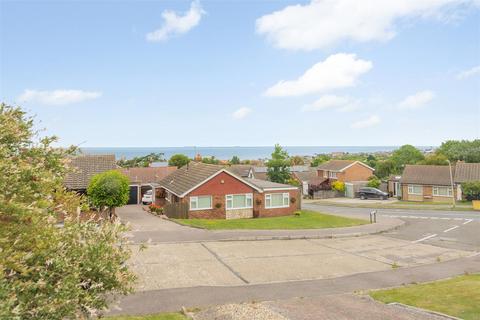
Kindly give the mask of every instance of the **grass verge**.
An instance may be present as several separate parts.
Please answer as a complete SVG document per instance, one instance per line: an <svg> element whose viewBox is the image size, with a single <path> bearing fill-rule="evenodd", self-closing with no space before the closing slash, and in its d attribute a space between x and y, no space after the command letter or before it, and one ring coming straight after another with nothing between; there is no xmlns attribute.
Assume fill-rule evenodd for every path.
<svg viewBox="0 0 480 320"><path fill-rule="evenodd" d="M262 230L273 229L313 229L328 228L347 227L360 225L368 223L366 220L356 219L337 216L324 214L312 211L302 210L299 215L295 215L278 217L247 219L234 219L230 220L222 219L173 219L182 224L211 230L252 229Z"/></svg>
<svg viewBox="0 0 480 320"><path fill-rule="evenodd" d="M430 283L410 285L408 286L385 290L371 291L370 296L385 303L397 302L421 308L439 312L467 320L480 319L480 274L460 276L452 279L436 281Z"/></svg>
<svg viewBox="0 0 480 320"><path fill-rule="evenodd" d="M180 313L160 313L162 314L157 314L138 316L116 316L106 317L105 320L185 320L189 319L182 314Z"/></svg>

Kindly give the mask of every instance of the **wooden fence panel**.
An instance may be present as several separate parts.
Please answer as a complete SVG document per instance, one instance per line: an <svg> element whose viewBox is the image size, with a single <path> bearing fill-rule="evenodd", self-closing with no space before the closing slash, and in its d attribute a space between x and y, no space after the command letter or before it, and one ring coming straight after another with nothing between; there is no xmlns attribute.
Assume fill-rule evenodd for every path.
<svg viewBox="0 0 480 320"><path fill-rule="evenodd" d="M180 219L188 219L188 215L189 207L188 203L169 203L164 206L164 213L167 217L171 218Z"/></svg>

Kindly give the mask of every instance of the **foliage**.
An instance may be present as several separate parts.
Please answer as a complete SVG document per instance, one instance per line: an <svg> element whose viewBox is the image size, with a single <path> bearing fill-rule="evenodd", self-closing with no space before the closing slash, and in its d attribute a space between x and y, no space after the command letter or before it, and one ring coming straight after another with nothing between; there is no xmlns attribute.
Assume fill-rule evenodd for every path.
<svg viewBox="0 0 480 320"><path fill-rule="evenodd" d="M75 152L75 148L64 149L54 148L50 145L56 141L55 137L39 138L38 133L33 131L33 121L21 109L1 104L0 110L0 195L0 319L22 320L27 319L66 319L87 317L95 310L101 310L107 306L107 296L117 293L125 294L131 291L131 285L134 278L124 262L129 258L129 251L124 238L120 235L126 230L120 223L98 223L92 220L84 221L77 212L77 208L82 206L82 198L76 194L65 190L63 183L67 170L68 156ZM56 227L59 215L64 216L63 227Z"/></svg>
<svg viewBox="0 0 480 320"><path fill-rule="evenodd" d="M424 160L419 161L418 164L423 165L448 165L448 160L446 156L442 154L433 154L426 156Z"/></svg>
<svg viewBox="0 0 480 320"><path fill-rule="evenodd" d="M304 159L303 157L296 155L298 156L294 156L290 158L290 163L292 166L295 165L303 165L305 164Z"/></svg>
<svg viewBox="0 0 480 320"><path fill-rule="evenodd" d="M397 173L395 163L391 160L385 160L377 162L375 173L378 177L383 179L388 177L392 174Z"/></svg>
<svg viewBox="0 0 480 320"><path fill-rule="evenodd" d="M297 186L297 187L301 186L301 182L296 179L292 177L291 177L285 182L288 184L293 186Z"/></svg>
<svg viewBox="0 0 480 320"><path fill-rule="evenodd" d="M152 203L148 207L150 212L158 215L162 215L163 213L163 207L160 206Z"/></svg>
<svg viewBox="0 0 480 320"><path fill-rule="evenodd" d="M440 147L436 151L436 153L442 155L446 156L450 161L456 161L461 160L472 163L480 162L480 139L470 141L468 140L449 140L442 143Z"/></svg>
<svg viewBox="0 0 480 320"><path fill-rule="evenodd" d="M156 162L165 162L164 155L163 153L151 153L145 156L135 157L131 159L127 160L125 159L121 159L117 161L117 165L124 168L139 167L149 167L151 163Z"/></svg>
<svg viewBox="0 0 480 320"><path fill-rule="evenodd" d="M331 186L333 191L334 190L340 192L344 192L345 190L345 183L337 180L337 181L332 182Z"/></svg>
<svg viewBox="0 0 480 320"><path fill-rule="evenodd" d="M175 219L175 221L185 225L213 230L244 229L272 230L279 229L313 229L328 228L345 227L366 224L365 220L342 217L305 210L301 210L299 216L295 213L289 216L273 217L267 217L255 219Z"/></svg>
<svg viewBox="0 0 480 320"><path fill-rule="evenodd" d="M130 190L129 185L129 178L115 169L110 171L104 172L93 176L88 186L87 191L88 198L91 203L102 210L108 207L111 219L112 217L113 208L125 205L128 203Z"/></svg>
<svg viewBox="0 0 480 320"><path fill-rule="evenodd" d="M480 200L480 181L475 181L471 182L468 182L462 183L462 191L465 196L467 200L471 201L472 200Z"/></svg>
<svg viewBox="0 0 480 320"><path fill-rule="evenodd" d="M209 157L203 157L202 159L202 163L209 164L219 164L219 160L217 159L213 156Z"/></svg>
<svg viewBox="0 0 480 320"><path fill-rule="evenodd" d="M367 165L373 168L376 168L377 162L378 161L376 157L374 156L376 155L370 154L369 154L366 159L366 161L365 161Z"/></svg>
<svg viewBox="0 0 480 320"><path fill-rule="evenodd" d="M381 184L381 180L377 177L375 176L371 176L368 180L367 186L370 187L375 188L379 188Z"/></svg>
<svg viewBox="0 0 480 320"><path fill-rule="evenodd" d="M176 154L171 156L168 162L169 166L175 166L178 168L179 168L189 163L190 161L190 160L186 155L180 154Z"/></svg>
<svg viewBox="0 0 480 320"><path fill-rule="evenodd" d="M424 156L420 150L411 145L403 145L398 149L394 151L391 157L391 161L394 163L395 167L394 173L398 173L402 172L405 165L410 164L415 164L420 161L424 160Z"/></svg>
<svg viewBox="0 0 480 320"><path fill-rule="evenodd" d="M316 167L320 165L320 164L328 161L332 158L328 155L324 154L317 154L312 160L311 164L309 164L313 167Z"/></svg>
<svg viewBox="0 0 480 320"><path fill-rule="evenodd" d="M290 163L288 153L278 144L276 143L274 151L271 155L272 158L267 161L266 166L268 167L267 172L267 176L270 181L280 183L286 183L290 178L290 167L289 169Z"/></svg>
<svg viewBox="0 0 480 320"><path fill-rule="evenodd" d="M240 159L239 157L235 155L235 157L234 155L230 161L230 164L234 165L239 164L240 164Z"/></svg>

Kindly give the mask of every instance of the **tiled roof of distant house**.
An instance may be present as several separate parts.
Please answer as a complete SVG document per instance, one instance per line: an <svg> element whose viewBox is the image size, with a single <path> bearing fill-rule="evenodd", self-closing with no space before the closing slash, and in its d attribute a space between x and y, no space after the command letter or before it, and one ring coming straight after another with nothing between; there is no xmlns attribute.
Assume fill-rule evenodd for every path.
<svg viewBox="0 0 480 320"><path fill-rule="evenodd" d="M174 166L170 166L166 167L143 167L125 168L117 169L130 178L131 183L138 183L142 184L151 183L158 183L164 178L171 173L178 169Z"/></svg>
<svg viewBox="0 0 480 320"><path fill-rule="evenodd" d="M449 166L429 165L406 165L401 178L401 183L406 184L436 185L445 185L447 186L451 184L451 180L450 175ZM452 167L452 175L455 176L455 169L456 168Z"/></svg>
<svg viewBox="0 0 480 320"><path fill-rule="evenodd" d="M458 183L476 181L480 181L480 163L466 163L460 161L456 163L455 176L454 182Z"/></svg>
<svg viewBox="0 0 480 320"><path fill-rule="evenodd" d="M260 189L264 190L263 191L267 190L278 189L297 189L297 187L290 185L277 183L269 181L256 179L244 179L254 185Z"/></svg>
<svg viewBox="0 0 480 320"><path fill-rule="evenodd" d="M340 172L357 163L366 167L372 170L375 170L362 162L354 160L331 160L321 164L317 167L318 170L335 171Z"/></svg>
<svg viewBox="0 0 480 320"><path fill-rule="evenodd" d="M295 172L293 173L295 177L299 180L303 182L307 182L315 179L316 177L317 179L317 172L315 169L313 170L299 172Z"/></svg>
<svg viewBox="0 0 480 320"><path fill-rule="evenodd" d="M248 177L251 170L252 170L252 166L250 165L245 165L240 164L236 165L232 165L228 167L227 166L227 170L241 177Z"/></svg>
<svg viewBox="0 0 480 320"><path fill-rule="evenodd" d="M92 177L97 174L116 168L115 155L80 155L72 158L69 167L73 170L67 174L64 183L67 188L73 190L81 190L86 189Z"/></svg>

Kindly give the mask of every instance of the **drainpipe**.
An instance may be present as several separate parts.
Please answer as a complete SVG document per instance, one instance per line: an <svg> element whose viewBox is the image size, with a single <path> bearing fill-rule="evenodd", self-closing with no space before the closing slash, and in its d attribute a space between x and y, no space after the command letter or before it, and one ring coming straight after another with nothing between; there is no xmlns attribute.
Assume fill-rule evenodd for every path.
<svg viewBox="0 0 480 320"><path fill-rule="evenodd" d="M455 197L454 186L453 179L452 168L450 160L447 160L449 165L450 179L451 183L452 197L452 208L455 208L456 204Z"/></svg>

